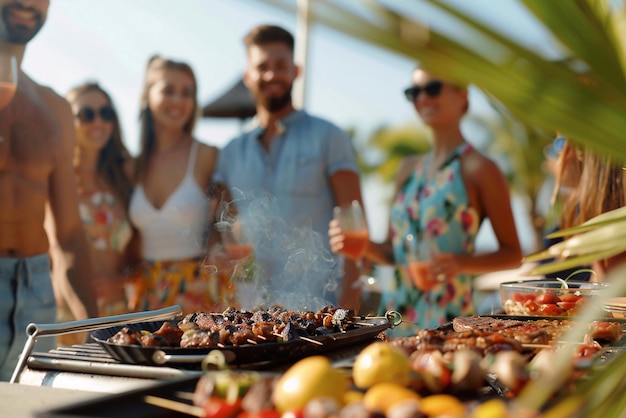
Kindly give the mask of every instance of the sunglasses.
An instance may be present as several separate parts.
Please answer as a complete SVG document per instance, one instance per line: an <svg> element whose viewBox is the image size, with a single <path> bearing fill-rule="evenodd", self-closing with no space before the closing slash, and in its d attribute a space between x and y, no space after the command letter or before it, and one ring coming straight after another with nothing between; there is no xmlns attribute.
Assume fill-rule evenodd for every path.
<svg viewBox="0 0 626 418"><path fill-rule="evenodd" d="M95 110L89 107L81 107L75 115L81 123L89 123L95 120L97 113L103 121L107 121L109 122L115 120L116 115L114 110L111 106L105 105L99 109Z"/></svg>
<svg viewBox="0 0 626 418"><path fill-rule="evenodd" d="M405 97L410 101L413 102L418 98L422 91L426 93L426 95L433 98L438 96L441 92L443 86L443 82L439 80L434 80L429 82L422 86L415 85L408 88L404 90Z"/></svg>

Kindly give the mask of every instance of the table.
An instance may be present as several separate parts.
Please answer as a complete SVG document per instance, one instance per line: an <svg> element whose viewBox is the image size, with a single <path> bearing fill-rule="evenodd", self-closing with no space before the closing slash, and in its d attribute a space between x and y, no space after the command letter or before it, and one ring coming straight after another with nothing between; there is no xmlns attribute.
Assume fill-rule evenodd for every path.
<svg viewBox="0 0 626 418"><path fill-rule="evenodd" d="M104 395L102 393L90 392L75 390L14 384L6 382L0 382L0 413L3 417L20 418L31 418L35 411L48 409L77 402L93 399Z"/></svg>

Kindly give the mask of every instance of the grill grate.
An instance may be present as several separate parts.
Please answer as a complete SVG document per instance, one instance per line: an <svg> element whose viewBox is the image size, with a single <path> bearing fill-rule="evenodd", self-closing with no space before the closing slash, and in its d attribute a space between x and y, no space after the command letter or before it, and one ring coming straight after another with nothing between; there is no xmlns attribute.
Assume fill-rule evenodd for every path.
<svg viewBox="0 0 626 418"><path fill-rule="evenodd" d="M124 364L113 358L97 343L88 343L69 347L60 347L44 353L40 352L33 352L26 363L29 370L48 371L54 371L56 375L63 372L80 373L91 375L97 375L149 379L159 379L198 374L201 371L175 368Z"/></svg>

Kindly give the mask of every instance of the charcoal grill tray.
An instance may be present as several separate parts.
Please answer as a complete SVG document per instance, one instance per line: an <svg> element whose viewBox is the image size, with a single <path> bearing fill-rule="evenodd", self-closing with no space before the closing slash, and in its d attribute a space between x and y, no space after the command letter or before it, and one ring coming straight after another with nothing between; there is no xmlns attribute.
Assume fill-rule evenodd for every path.
<svg viewBox="0 0 626 418"><path fill-rule="evenodd" d="M390 327L389 321L385 318L366 318L357 320L361 325L355 325L355 328L345 332L340 332L319 336L309 337L313 342L302 339L295 339L284 342L274 342L218 347L185 348L173 347L146 347L135 345L119 345L106 341L125 326L117 326L95 331L91 334L92 339L102 346L112 357L124 363L143 365L162 365L163 363L157 360L158 356L163 354L172 356L185 362L184 357L189 356L193 360L186 362L196 366L200 364L202 357L214 350L221 351L229 365L237 366L253 364L292 362L311 355L323 354L354 345L371 341L381 332ZM130 328L152 332L157 330L163 325L164 321L155 321L126 325Z"/></svg>

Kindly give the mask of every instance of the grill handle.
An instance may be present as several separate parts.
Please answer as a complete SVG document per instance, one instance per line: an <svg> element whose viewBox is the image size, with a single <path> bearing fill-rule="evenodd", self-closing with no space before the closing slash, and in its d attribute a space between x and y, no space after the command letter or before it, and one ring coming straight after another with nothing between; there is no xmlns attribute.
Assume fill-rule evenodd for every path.
<svg viewBox="0 0 626 418"><path fill-rule="evenodd" d="M26 331L28 337L10 381L10 383L15 383L24 368L36 341L37 337L44 336L62 335L72 333L92 331L106 328L114 326L144 322L173 319L181 317L183 313L182 308L178 305L174 305L163 309L98 318L91 318L84 320L80 320L54 324L39 324L31 323L27 326Z"/></svg>
<svg viewBox="0 0 626 418"><path fill-rule="evenodd" d="M170 307L157 310L125 314L113 316L73 321L63 323L49 324L39 324L31 323L27 326L26 331L27 335L35 337L39 336L62 335L70 333L93 331L114 326L144 322L173 319L182 316L183 310L178 304Z"/></svg>

